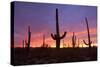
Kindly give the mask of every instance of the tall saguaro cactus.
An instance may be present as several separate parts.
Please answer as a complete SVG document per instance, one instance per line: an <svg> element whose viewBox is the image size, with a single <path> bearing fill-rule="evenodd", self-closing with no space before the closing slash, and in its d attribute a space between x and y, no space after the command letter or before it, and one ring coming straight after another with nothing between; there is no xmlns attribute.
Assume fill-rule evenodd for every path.
<svg viewBox="0 0 100 67"><path fill-rule="evenodd" d="M58 15L58 9L56 9L56 34L53 35L52 33L51 36L55 41L56 39L56 48L60 48L60 40L64 38L66 36L66 32L64 32L64 33L61 37L60 35L59 28Z"/></svg>
<svg viewBox="0 0 100 67"><path fill-rule="evenodd" d="M42 47L45 47L45 35L43 35L43 42Z"/></svg>
<svg viewBox="0 0 100 67"><path fill-rule="evenodd" d="M28 26L28 40L26 41L25 39L25 42L27 46L27 50L29 51L31 38L30 26Z"/></svg>
<svg viewBox="0 0 100 67"><path fill-rule="evenodd" d="M43 45L45 45L45 35L43 35Z"/></svg>
<svg viewBox="0 0 100 67"><path fill-rule="evenodd" d="M87 27L87 31L88 37L88 42L87 44L85 40L83 40L84 44L89 45L89 49L91 47L92 41L90 39L90 34L88 22L87 18L85 18L86 23Z"/></svg>
<svg viewBox="0 0 100 67"><path fill-rule="evenodd" d="M76 43L76 37L73 31L72 41L73 49L75 47Z"/></svg>

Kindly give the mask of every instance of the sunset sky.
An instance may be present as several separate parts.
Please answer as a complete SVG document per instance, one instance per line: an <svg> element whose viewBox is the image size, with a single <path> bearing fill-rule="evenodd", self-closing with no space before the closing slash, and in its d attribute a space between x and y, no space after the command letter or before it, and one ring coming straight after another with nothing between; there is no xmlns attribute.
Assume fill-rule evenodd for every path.
<svg viewBox="0 0 100 67"><path fill-rule="evenodd" d="M60 33L61 37L62 35L66 30L67 34L65 38L61 40L61 48L63 44L63 40L66 45L71 47L72 46L71 43L72 34L74 31L77 38L77 42L79 38L80 48L82 45L85 46L87 45L84 45L83 40L87 41L87 30L86 26L85 17L87 17L89 24L91 40L93 42L92 45L96 46L97 44L97 7L95 6L88 6L72 5L65 5L59 4L61 5L55 4L51 4L35 3L19 2L15 2L14 9L14 46L17 47L22 47L22 42L23 40L27 40L28 32L28 27L30 24L31 32L31 47L40 47L42 45L43 41L43 35L45 35L45 43L51 46L51 47L55 47L56 43L55 42L51 37L51 33L55 34L56 32L56 8L58 8L59 21Z"/></svg>

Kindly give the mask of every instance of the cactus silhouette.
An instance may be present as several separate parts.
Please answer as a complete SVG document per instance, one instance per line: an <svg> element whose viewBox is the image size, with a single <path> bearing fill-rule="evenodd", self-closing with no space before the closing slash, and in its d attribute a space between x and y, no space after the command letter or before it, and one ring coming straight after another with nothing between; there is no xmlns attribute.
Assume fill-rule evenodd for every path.
<svg viewBox="0 0 100 67"><path fill-rule="evenodd" d="M88 39L88 43L85 42L87 41L83 40L84 44L89 45L89 48L91 48L92 41L90 39L90 34L88 22L87 18L85 18L85 20L87 28Z"/></svg>
<svg viewBox="0 0 100 67"><path fill-rule="evenodd" d="M73 31L72 41L73 49L75 47L76 43L76 37Z"/></svg>
<svg viewBox="0 0 100 67"><path fill-rule="evenodd" d="M66 36L66 32L64 32L64 33L61 37L60 35L59 28L58 15L58 9L56 9L56 34L53 35L51 32L51 35L52 39L56 40L56 48L60 48L60 40L64 38Z"/></svg>
<svg viewBox="0 0 100 67"><path fill-rule="evenodd" d="M78 37L78 42L77 47L81 46L80 45L79 39Z"/></svg>
<svg viewBox="0 0 100 67"><path fill-rule="evenodd" d="M25 48L24 39L22 42L23 48Z"/></svg>
<svg viewBox="0 0 100 67"><path fill-rule="evenodd" d="M45 45L45 35L43 35L43 48Z"/></svg>
<svg viewBox="0 0 100 67"><path fill-rule="evenodd" d="M29 47L27 45L27 41L25 39L25 48Z"/></svg>
<svg viewBox="0 0 100 67"><path fill-rule="evenodd" d="M43 35L43 43L41 47L44 48L49 48L50 46L49 45L45 43L45 35Z"/></svg>
<svg viewBox="0 0 100 67"><path fill-rule="evenodd" d="M45 35L43 35L43 42L42 47L45 47Z"/></svg>
<svg viewBox="0 0 100 67"><path fill-rule="evenodd" d="M26 48L27 46L27 51L29 51L31 38L30 26L28 26L28 40L26 41L25 39Z"/></svg>

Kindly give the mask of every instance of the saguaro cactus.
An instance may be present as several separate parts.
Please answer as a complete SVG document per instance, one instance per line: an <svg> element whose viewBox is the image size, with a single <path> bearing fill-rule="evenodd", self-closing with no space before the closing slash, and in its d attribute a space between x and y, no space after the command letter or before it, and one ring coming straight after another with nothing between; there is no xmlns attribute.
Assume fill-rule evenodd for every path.
<svg viewBox="0 0 100 67"><path fill-rule="evenodd" d="M80 47L80 42L78 37L78 42L77 47Z"/></svg>
<svg viewBox="0 0 100 67"><path fill-rule="evenodd" d="M75 47L76 43L76 37L73 31L72 41L73 49Z"/></svg>
<svg viewBox="0 0 100 67"><path fill-rule="evenodd" d="M29 51L31 38L30 26L28 26L28 40L26 41L25 39L25 42L27 46L27 50Z"/></svg>
<svg viewBox="0 0 100 67"><path fill-rule="evenodd" d="M91 47L92 41L90 39L90 34L88 22L87 18L85 18L86 23L87 27L87 31L88 37L88 42L87 44L85 40L83 40L84 44L89 45L89 49Z"/></svg>
<svg viewBox="0 0 100 67"><path fill-rule="evenodd" d="M49 48L49 45L45 43L45 35L43 35L43 43L41 47L44 48Z"/></svg>
<svg viewBox="0 0 100 67"><path fill-rule="evenodd" d="M45 47L45 35L43 35L43 42L42 47Z"/></svg>
<svg viewBox="0 0 100 67"><path fill-rule="evenodd" d="M61 36L60 37L59 29L58 16L58 9L56 9L56 34L53 35L51 32L51 36L55 41L56 39L56 48L60 48L60 40L64 38L66 36L66 32L63 32L65 33Z"/></svg>
<svg viewBox="0 0 100 67"><path fill-rule="evenodd" d="M25 47L24 40L22 41L23 49Z"/></svg>
<svg viewBox="0 0 100 67"><path fill-rule="evenodd" d="M45 35L43 35L43 46L45 46Z"/></svg>

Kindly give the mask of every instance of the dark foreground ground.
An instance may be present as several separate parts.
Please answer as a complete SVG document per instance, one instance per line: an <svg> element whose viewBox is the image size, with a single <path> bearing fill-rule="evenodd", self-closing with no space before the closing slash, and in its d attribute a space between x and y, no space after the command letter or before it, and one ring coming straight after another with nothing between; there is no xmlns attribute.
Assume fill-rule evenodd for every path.
<svg viewBox="0 0 100 67"><path fill-rule="evenodd" d="M29 52L27 52L25 48L14 48L14 51L13 56L14 54L13 58L12 63L13 61L13 65L25 65L38 64L42 64L57 63L69 62L73 62L88 61L93 61L97 60L97 47L92 47L91 49L87 48L61 48L57 50L56 48L31 48Z"/></svg>

